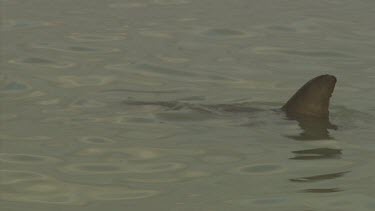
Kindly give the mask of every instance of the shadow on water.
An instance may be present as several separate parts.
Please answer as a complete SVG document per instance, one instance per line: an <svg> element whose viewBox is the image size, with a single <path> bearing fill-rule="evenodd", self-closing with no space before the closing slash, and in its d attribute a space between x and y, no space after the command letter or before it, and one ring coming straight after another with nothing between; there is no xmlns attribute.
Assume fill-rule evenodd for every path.
<svg viewBox="0 0 375 211"><path fill-rule="evenodd" d="M330 122L329 118L324 118L296 117L288 115L288 119L297 121L302 131L300 134L296 135L285 136L293 140L300 141L307 141L330 140L334 140L334 137L330 136L329 130L336 130L339 128ZM324 147L320 148L304 149L291 152L295 155L288 159L293 160L299 160L309 162L316 160L337 159L341 159L342 153L342 149L332 148L327 148ZM337 179L341 177L351 171L342 171L326 174L320 174L309 176L298 177L289 179L290 182L297 183L311 183ZM330 187L326 188L313 188L303 189L299 192L304 193L315 193L319 194L340 192L344 190L336 187Z"/></svg>
<svg viewBox="0 0 375 211"><path fill-rule="evenodd" d="M342 171L344 172L340 172L328 174L317 175L305 177L302 177L290 179L290 181L295 182L315 182L324 180L335 179L341 177L345 174L349 172L350 171Z"/></svg>
<svg viewBox="0 0 375 211"><path fill-rule="evenodd" d="M252 104L246 103L218 104L202 104L174 101L159 101L153 102L131 101L124 101L125 105L136 106L148 105L162 107L161 111L164 116L167 114L174 115L181 115L186 108L188 111L197 112L197 115L210 114L214 115L207 118L213 118L217 115L221 115L227 113L232 114L251 113L264 111L265 110L252 107ZM293 140L300 141L334 140L334 137L330 136L329 130L337 130L337 126L330 122L329 118L319 118L300 116L293 116L286 114L289 121L297 121L299 126L302 130L301 134L285 136ZM304 149L291 152L295 155L289 160L298 160L306 162L311 162L319 160L334 159L341 159L342 153L342 149L321 147L321 148ZM340 171L338 172L319 174L290 178L289 181L295 183L310 183L337 179L343 176L350 171ZM330 193L344 191L337 187L329 187L327 188L311 188L299 190L303 193ZM169 117L168 120L176 120L176 118ZM181 120L189 120L189 118L185 117ZM188 113L187 116L192 116L192 113Z"/></svg>
<svg viewBox="0 0 375 211"><path fill-rule="evenodd" d="M303 150L293 151L291 152L296 155L295 156L289 159L296 160L307 160L326 159L340 159L342 154L342 150L341 149L321 148L316 148L312 149L307 149Z"/></svg>
<svg viewBox="0 0 375 211"><path fill-rule="evenodd" d="M330 122L329 118L317 118L301 116L292 116L288 115L288 119L297 121L299 125L302 130L302 132L298 135L286 136L289 138L300 141L305 141L324 140L328 140L333 139L335 138L331 137L328 130L331 129L336 130L339 128L338 127Z"/></svg>

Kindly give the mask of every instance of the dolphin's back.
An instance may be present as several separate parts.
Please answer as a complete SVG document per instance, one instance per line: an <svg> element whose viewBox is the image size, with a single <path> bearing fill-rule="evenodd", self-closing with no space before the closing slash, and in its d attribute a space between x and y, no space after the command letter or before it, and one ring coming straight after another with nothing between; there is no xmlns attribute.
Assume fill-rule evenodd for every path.
<svg viewBox="0 0 375 211"><path fill-rule="evenodd" d="M322 118L328 118L329 114L329 103L337 80L335 76L329 75L321 75L314 78L309 81L298 90L286 103L282 108L288 115L293 116L308 116Z"/></svg>

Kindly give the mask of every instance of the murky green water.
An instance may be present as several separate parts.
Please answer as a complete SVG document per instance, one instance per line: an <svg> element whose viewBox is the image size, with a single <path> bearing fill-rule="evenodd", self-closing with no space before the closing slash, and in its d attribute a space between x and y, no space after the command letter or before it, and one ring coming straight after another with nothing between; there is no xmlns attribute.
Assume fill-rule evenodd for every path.
<svg viewBox="0 0 375 211"><path fill-rule="evenodd" d="M375 27L375 2L363 0L276 1L218 0L139 0L135 1L59 0L2 0L0 99L1 104L0 121L0 209L9 211L80 210L283 210L333 210L375 210L375 125ZM329 134L307 137L297 122L286 119L282 113L275 111L308 79L323 73L337 75L338 82L332 102L331 121L338 126L338 130L328 130ZM225 104L230 111L223 109L219 104Z"/></svg>

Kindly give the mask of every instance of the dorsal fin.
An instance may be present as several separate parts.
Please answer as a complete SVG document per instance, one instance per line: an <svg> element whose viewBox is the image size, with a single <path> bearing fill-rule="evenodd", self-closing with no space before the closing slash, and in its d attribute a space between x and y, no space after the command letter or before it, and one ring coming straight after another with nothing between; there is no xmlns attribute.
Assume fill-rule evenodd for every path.
<svg viewBox="0 0 375 211"><path fill-rule="evenodd" d="M333 92L337 80L335 76L326 74L328 75L321 75L314 78L309 81L298 90L286 103L282 108L289 116L308 116L320 118L329 118L329 102Z"/></svg>

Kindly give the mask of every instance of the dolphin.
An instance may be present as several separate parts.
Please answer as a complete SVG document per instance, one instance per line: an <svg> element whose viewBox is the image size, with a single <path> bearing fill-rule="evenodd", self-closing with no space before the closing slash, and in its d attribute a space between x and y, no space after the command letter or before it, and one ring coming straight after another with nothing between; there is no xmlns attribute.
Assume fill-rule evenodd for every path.
<svg viewBox="0 0 375 211"><path fill-rule="evenodd" d="M318 118L325 119L329 118L329 109L330 99L334 90L337 80L335 76L326 74L315 77L307 82L282 106L281 110L285 112L289 118L295 118L300 117L305 118ZM247 103L222 104L210 105L200 105L178 101L156 101L152 102L142 101L126 101L123 103L130 105L156 105L168 108L172 110L178 110L185 107L195 110L199 110L198 108L202 109L202 107L211 108L215 110L219 110L231 112L251 112L259 109L249 108Z"/></svg>
<svg viewBox="0 0 375 211"><path fill-rule="evenodd" d="M329 109L330 99L334 90L337 80L335 76L326 74L318 76L312 79L305 84L291 97L281 109L286 112L287 116L293 117L304 116L318 118L329 118Z"/></svg>
<svg viewBox="0 0 375 211"><path fill-rule="evenodd" d="M276 109L275 111L281 111L285 113L287 118L291 120L296 120L303 131L298 136L287 136L290 138L297 140L314 140L331 139L328 129L337 129L337 127L329 122L329 109L330 99L333 93L337 80L335 76L327 74L316 77L310 80L301 87L280 109ZM250 113L264 110L262 109L252 108L250 103L216 104L199 104L180 101L156 101L152 102L138 101L125 101L124 103L128 105L138 106L143 105L152 105L164 107L170 111L174 111L184 109L188 109L199 112L215 114L230 113Z"/></svg>

